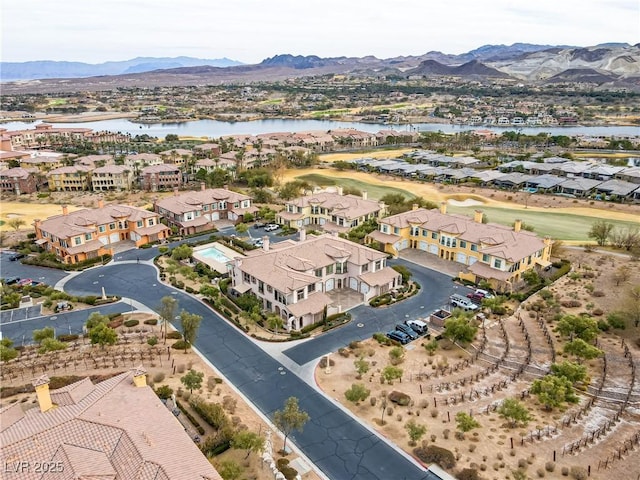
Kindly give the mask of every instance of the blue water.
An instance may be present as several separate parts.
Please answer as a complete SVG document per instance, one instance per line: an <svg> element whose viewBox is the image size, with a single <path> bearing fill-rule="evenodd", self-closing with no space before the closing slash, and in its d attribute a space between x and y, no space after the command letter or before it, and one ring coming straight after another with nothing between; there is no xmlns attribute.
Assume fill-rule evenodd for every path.
<svg viewBox="0 0 640 480"><path fill-rule="evenodd" d="M224 264L231 261L230 259L214 246L210 247L196 252L201 256L213 260L219 263Z"/></svg>
<svg viewBox="0 0 640 480"><path fill-rule="evenodd" d="M518 131L524 134L535 135L543 132L552 135L565 135L569 136L582 135L609 137L613 135L640 136L640 127L630 126L613 126L521 127L492 127L444 124L436 123L421 123L409 125L396 125L353 122L344 122L325 120L276 119L236 122L225 122L213 120L200 120L189 122L174 123L140 124L124 119L114 119L93 122L71 123L54 123L55 126L69 128L90 128L96 131L105 131L128 133L133 136L143 134L163 139L168 133L183 136L203 137L214 139L226 135L272 133L280 132L321 131L343 128L352 128L362 131L373 133L383 130L393 129L397 131L440 131L444 133L454 133L480 129L494 131L499 133L507 131ZM40 121L34 122L12 122L0 123L0 127L9 130L33 129Z"/></svg>

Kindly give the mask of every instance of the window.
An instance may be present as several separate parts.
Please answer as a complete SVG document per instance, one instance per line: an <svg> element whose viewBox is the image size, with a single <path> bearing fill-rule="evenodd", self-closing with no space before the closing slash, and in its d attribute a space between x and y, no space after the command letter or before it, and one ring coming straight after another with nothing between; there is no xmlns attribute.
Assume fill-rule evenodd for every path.
<svg viewBox="0 0 640 480"><path fill-rule="evenodd" d="M244 272L243 273L243 282L248 283L250 283L250 275L248 273Z"/></svg>
<svg viewBox="0 0 640 480"><path fill-rule="evenodd" d="M386 225L382 225L381 227L381 231L384 233L388 233L388 226Z"/></svg>
<svg viewBox="0 0 640 480"><path fill-rule="evenodd" d="M109 225L109 229L111 230L115 230L116 228L116 224L114 223L110 223Z"/></svg>
<svg viewBox="0 0 640 480"><path fill-rule="evenodd" d="M335 264L336 270L336 274L343 274L347 273L347 264L345 263L339 263L339 262Z"/></svg>
<svg viewBox="0 0 640 480"><path fill-rule="evenodd" d="M74 237L74 245L81 245L82 243L82 238L80 237Z"/></svg>
<svg viewBox="0 0 640 480"><path fill-rule="evenodd" d="M468 248L467 247L466 241L461 240L460 243L460 247L464 249Z"/></svg>
<svg viewBox="0 0 640 480"><path fill-rule="evenodd" d="M478 246L475 244L471 244L471 251L476 252L478 251Z"/></svg>
<svg viewBox="0 0 640 480"><path fill-rule="evenodd" d="M203 205L203 210L206 212L210 211L209 210L209 205L205 205L207 204Z"/></svg>
<svg viewBox="0 0 640 480"><path fill-rule="evenodd" d="M305 290L304 288L302 289L297 290L296 294L297 296L297 301L300 301L304 299L305 297Z"/></svg>
<svg viewBox="0 0 640 480"><path fill-rule="evenodd" d="M104 225L100 225L98 228L99 233L104 233L106 231L106 227Z"/></svg>
<svg viewBox="0 0 640 480"><path fill-rule="evenodd" d="M258 281L258 289L259 293L264 293L264 282L262 281Z"/></svg>
<svg viewBox="0 0 640 480"><path fill-rule="evenodd" d="M320 268L315 270L315 276L321 278L322 276L322 268Z"/></svg>
<svg viewBox="0 0 640 480"><path fill-rule="evenodd" d="M334 269L334 265L333 264L326 266L326 275L334 274L333 273Z"/></svg>
<svg viewBox="0 0 640 480"><path fill-rule="evenodd" d="M437 232L432 232L431 234L431 238L433 239L437 239L438 237L438 236Z"/></svg>
<svg viewBox="0 0 640 480"><path fill-rule="evenodd" d="M85 239L86 241L90 241L92 239L92 235L89 233L90 234L85 234Z"/></svg>
<svg viewBox="0 0 640 480"><path fill-rule="evenodd" d="M137 227L139 227L139 228L143 226L143 222L144 221L140 220L136 222Z"/></svg>
<svg viewBox="0 0 640 480"><path fill-rule="evenodd" d="M308 293L310 293L315 292L316 288L316 284L315 283L311 283L313 284L308 285L307 290L308 288Z"/></svg>
<svg viewBox="0 0 640 480"><path fill-rule="evenodd" d="M273 287L269 285L267 285L267 291L268 293L272 293L273 291Z"/></svg>
<svg viewBox="0 0 640 480"><path fill-rule="evenodd" d="M399 227L394 227L394 234L399 234L399 229L400 231Z"/></svg>
<svg viewBox="0 0 640 480"><path fill-rule="evenodd" d="M428 237L428 231L424 229L422 231L422 236L424 237Z"/></svg>
<svg viewBox="0 0 640 480"><path fill-rule="evenodd" d="M368 264L364 264L363 266L362 264L362 272L364 273L368 272L369 268L369 265Z"/></svg>
<svg viewBox="0 0 640 480"><path fill-rule="evenodd" d="M375 263L375 269L376 271L381 269L382 267L382 260L377 260Z"/></svg>
<svg viewBox="0 0 640 480"><path fill-rule="evenodd" d="M502 260L500 259L494 259L494 268L501 268L502 262Z"/></svg>
<svg viewBox="0 0 640 480"><path fill-rule="evenodd" d="M155 222L153 218L149 218L151 219L148 219L148 226L152 226L156 223Z"/></svg>
<svg viewBox="0 0 640 480"><path fill-rule="evenodd" d="M483 254L482 257L482 261L486 263L487 262L489 262L489 255L487 254Z"/></svg>

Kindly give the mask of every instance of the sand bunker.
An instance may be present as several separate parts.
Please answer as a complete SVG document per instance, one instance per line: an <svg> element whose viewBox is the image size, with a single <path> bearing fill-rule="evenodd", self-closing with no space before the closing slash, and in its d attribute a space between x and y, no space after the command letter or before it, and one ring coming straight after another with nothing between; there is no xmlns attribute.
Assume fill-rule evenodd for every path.
<svg viewBox="0 0 640 480"><path fill-rule="evenodd" d="M462 201L457 200L453 199L448 199L447 202L450 205L458 207L468 207L477 206L484 205L482 204L484 203L474 199L466 199Z"/></svg>

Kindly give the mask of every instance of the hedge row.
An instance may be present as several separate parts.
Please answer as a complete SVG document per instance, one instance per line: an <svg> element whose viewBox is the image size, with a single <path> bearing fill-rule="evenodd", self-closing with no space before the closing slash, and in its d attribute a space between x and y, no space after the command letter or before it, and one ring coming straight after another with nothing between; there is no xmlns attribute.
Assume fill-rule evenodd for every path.
<svg viewBox="0 0 640 480"><path fill-rule="evenodd" d="M195 418L180 402L176 400L176 404L182 413L188 418L191 423L196 429L200 435L204 435L205 434L205 430Z"/></svg>

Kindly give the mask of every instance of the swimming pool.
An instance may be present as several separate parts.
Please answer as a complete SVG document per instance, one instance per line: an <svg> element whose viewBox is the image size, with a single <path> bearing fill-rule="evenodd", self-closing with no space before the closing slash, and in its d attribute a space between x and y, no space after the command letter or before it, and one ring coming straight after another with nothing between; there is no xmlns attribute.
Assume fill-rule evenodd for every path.
<svg viewBox="0 0 640 480"><path fill-rule="evenodd" d="M214 246L212 246L205 249L199 250L198 253L202 257L213 260L220 263L224 264L232 260L224 254L224 253Z"/></svg>

